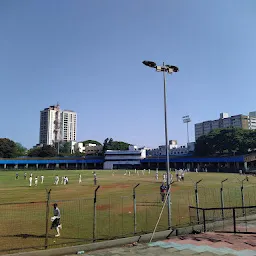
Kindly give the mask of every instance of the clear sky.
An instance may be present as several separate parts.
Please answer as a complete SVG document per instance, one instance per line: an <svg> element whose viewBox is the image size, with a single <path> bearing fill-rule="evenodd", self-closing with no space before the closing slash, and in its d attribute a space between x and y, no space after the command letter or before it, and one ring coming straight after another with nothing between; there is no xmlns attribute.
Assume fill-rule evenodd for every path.
<svg viewBox="0 0 256 256"><path fill-rule="evenodd" d="M180 72L167 77L168 123L169 139L177 139L180 145L186 142L186 128L182 121L182 116L190 114L192 121L189 132L194 140L194 123L218 118L220 112L227 112L232 115L237 114L247 114L251 111L256 111L256 0L196 0L192 1L186 0L90 0L47 0L43 1L33 0L0 0L0 104L1 110L0 137L7 137L21 143L27 147L31 147L39 141L39 118L40 110L59 102L62 109L70 109L78 112L78 140L93 139L101 141L110 136L115 140L121 140L141 146L155 147L164 143L163 86L163 75L141 64L143 60L152 60L158 63L165 63L179 66Z"/></svg>

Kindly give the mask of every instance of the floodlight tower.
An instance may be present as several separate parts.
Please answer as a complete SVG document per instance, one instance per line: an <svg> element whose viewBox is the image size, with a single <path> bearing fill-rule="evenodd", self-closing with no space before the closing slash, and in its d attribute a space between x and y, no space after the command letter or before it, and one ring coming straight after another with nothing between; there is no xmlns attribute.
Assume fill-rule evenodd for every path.
<svg viewBox="0 0 256 256"><path fill-rule="evenodd" d="M191 119L189 115L185 116L183 116L182 119L183 119L183 123L186 123L187 125L187 143L189 143L189 132L188 125L190 121L191 123Z"/></svg>
<svg viewBox="0 0 256 256"><path fill-rule="evenodd" d="M166 156L166 162L167 182L167 189L168 193L167 197L168 217L168 228L171 229L171 205L170 192L171 186L170 177L169 158L169 145L168 138L167 119L167 112L166 93L166 73L173 74L171 73L178 72L179 68L175 66L163 64L163 65L158 66L155 62L151 61L143 61L142 63L147 66L153 68L158 72L163 72L163 76L164 94L164 109L165 129L165 136Z"/></svg>

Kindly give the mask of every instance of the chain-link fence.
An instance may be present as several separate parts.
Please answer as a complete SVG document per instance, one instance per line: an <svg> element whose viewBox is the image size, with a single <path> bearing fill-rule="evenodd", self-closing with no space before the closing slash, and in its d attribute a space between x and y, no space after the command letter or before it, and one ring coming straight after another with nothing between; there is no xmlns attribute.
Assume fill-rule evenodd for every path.
<svg viewBox="0 0 256 256"><path fill-rule="evenodd" d="M94 197L68 200L57 200L57 198L51 198L50 191L46 201L40 202L0 204L0 222L1 226L0 233L0 251L24 250L35 248L41 249L92 242L123 237L152 232L155 227L164 204L162 203L160 193L144 192L139 187L135 187L129 194L125 192L121 193L110 194L98 193L102 190L95 191ZM233 213L231 209L226 209L224 212L220 209L204 212L200 209L208 207L214 208L237 207L256 205L255 192L255 186L232 188L217 189L198 186L197 188L189 187L185 190L179 190L173 186L171 193L171 224L172 228L191 225L202 224L203 217L206 223L233 219ZM56 233L56 229L50 229L51 225L51 216L53 216L53 203L57 203L61 213L61 220L62 226L60 237L55 237ZM166 230L168 226L167 206L164 210L158 225L156 231ZM256 214L255 208L247 208L245 217L241 209L236 211L236 218L239 224L239 218L247 217ZM253 218L249 224L253 226ZM196 206L194 208L188 207L190 205Z"/></svg>
<svg viewBox="0 0 256 256"><path fill-rule="evenodd" d="M32 202L30 203L8 204L0 204L0 221L1 225L0 232L0 245L1 251L5 251L18 249L23 248L23 249L32 248L43 248L45 241L46 203L44 202Z"/></svg>

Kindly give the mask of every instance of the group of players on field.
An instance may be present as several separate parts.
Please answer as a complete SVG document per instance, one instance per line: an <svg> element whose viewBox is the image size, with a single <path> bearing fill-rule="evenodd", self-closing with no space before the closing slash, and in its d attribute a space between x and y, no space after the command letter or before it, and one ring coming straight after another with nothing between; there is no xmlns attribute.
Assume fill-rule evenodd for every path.
<svg viewBox="0 0 256 256"><path fill-rule="evenodd" d="M69 178L67 176L63 176L62 178L61 176L61 180L60 184L62 184L67 185L69 182ZM33 174L32 172L29 176L28 181L29 179L29 186L31 187L33 184ZM57 174L54 179L54 185L58 185L60 180L60 178ZM97 185L97 176L95 170L93 173L94 181L94 185ZM34 179L34 186L36 186L38 185L38 181L39 177L37 176L35 176ZM82 176L83 175L79 174L78 181L79 184L83 183L82 182ZM42 175L40 176L41 182L42 185L44 182L44 175ZM17 180L19 179L19 175L20 174L16 173L15 178ZM25 171L24 176L24 180L27 180L27 174Z"/></svg>
<svg viewBox="0 0 256 256"><path fill-rule="evenodd" d="M54 237L59 237L60 235L60 229L62 229L62 225L60 221L61 213L60 215L60 210L58 207L57 203L53 203L53 217L51 217L51 223L52 221L51 229L55 229L57 233ZM166 194L167 194L167 175L165 171L163 174L162 180L163 178L160 188L160 193L162 202L164 202ZM60 184L66 185L70 182L69 181L68 177L66 176L61 177L61 183L58 175L56 175L54 179L54 185L58 185L60 181ZM175 170L175 174L177 182L182 181L184 181L185 172L189 171L187 170ZM31 187L33 184L33 176L32 172L29 176L29 186ZM93 171L94 186L95 185L97 185L97 176L95 171ZM34 185L37 186L38 184L38 176L35 176L34 181ZM82 176L83 175L79 174L78 179L78 183L81 184L82 182ZM159 178L159 173L157 168L155 175L155 179L158 180ZM45 183L44 182L44 175L40 175L41 184ZM27 174L25 171L24 176L24 180L27 180ZM170 177L170 181L172 184L173 180L173 175L171 175ZM16 173L15 179L19 179L19 175L20 174ZM130 177L130 170L128 173L126 170L125 175L129 174ZM138 174L140 172L135 169L135 173ZM142 172L143 176L145 173L145 168ZM150 170L148 170L149 175L150 174Z"/></svg>

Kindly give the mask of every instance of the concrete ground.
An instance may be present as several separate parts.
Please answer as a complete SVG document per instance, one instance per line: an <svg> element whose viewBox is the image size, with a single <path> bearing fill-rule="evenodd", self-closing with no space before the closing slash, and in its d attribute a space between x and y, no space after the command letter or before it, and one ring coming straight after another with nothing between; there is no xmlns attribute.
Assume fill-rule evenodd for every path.
<svg viewBox="0 0 256 256"><path fill-rule="evenodd" d="M256 235L235 234L219 233L203 233L205 234L189 235L175 237L165 240L155 242L148 244L130 244L119 247L115 247L111 248L88 252L84 252L83 256L84 255L99 256L107 256L142 255L155 256L153 255L165 256L170 255L174 256L197 255L211 256L218 255L225 255L252 256L256 256Z"/></svg>

